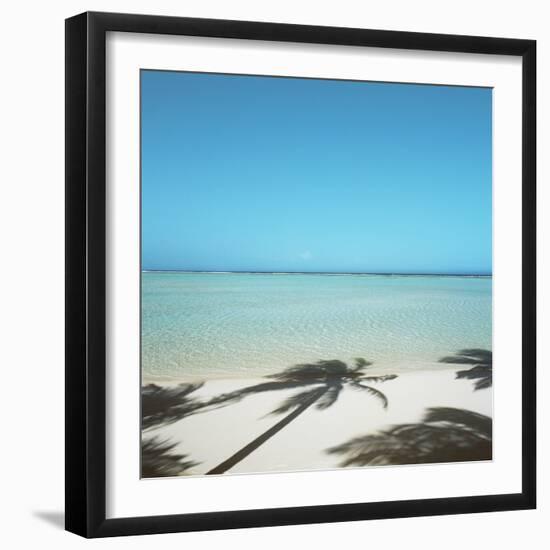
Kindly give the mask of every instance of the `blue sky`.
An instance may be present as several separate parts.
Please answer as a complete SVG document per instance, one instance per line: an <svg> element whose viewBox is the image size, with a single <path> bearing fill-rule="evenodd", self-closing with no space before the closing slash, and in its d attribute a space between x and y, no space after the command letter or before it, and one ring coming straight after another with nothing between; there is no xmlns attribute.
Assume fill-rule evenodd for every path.
<svg viewBox="0 0 550 550"><path fill-rule="evenodd" d="M142 269L439 273L490 273L492 268L492 174L491 161L492 93L491 89L172 72L142 71Z"/></svg>

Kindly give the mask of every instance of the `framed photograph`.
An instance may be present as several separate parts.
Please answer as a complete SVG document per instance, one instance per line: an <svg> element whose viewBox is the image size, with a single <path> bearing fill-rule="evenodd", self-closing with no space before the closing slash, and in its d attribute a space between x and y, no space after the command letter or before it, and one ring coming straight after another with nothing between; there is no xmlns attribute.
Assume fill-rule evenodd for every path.
<svg viewBox="0 0 550 550"><path fill-rule="evenodd" d="M66 20L66 528L80 536L95 537L525 509L535 508L535 104L536 44L530 40L87 12Z"/></svg>

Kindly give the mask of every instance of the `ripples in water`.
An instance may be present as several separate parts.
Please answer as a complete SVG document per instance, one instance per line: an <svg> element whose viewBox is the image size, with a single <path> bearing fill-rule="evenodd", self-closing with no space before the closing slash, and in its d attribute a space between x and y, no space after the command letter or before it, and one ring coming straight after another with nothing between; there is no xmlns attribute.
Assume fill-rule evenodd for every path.
<svg viewBox="0 0 550 550"><path fill-rule="evenodd" d="M238 274L144 273L142 277L142 365L145 376L156 376L261 375L298 363L333 358L345 360L358 356L365 357L379 366L398 365L416 368L464 347L491 349L492 280L488 278L453 277L407 277Z"/></svg>

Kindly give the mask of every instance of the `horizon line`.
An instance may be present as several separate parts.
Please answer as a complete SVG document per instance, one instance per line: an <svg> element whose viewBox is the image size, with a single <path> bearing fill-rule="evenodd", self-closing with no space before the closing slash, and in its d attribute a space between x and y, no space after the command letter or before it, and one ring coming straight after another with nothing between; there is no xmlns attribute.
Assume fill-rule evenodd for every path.
<svg viewBox="0 0 550 550"><path fill-rule="evenodd" d="M464 272L460 273L454 272L370 272L348 271L290 271L248 270L197 270L175 269L148 269L142 268L140 272L163 273L185 273L208 274L277 274L322 275L385 275L389 276L393 275L406 276L436 276L489 277L493 276L492 272L486 273L470 273Z"/></svg>

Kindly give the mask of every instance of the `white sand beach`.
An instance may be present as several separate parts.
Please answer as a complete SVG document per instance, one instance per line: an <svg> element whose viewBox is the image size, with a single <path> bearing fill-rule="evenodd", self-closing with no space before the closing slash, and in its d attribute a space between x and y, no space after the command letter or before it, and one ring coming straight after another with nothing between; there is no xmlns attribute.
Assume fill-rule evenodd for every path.
<svg viewBox="0 0 550 550"><path fill-rule="evenodd" d="M381 391L387 399L387 409L379 397L352 387L344 387L339 393L337 400L322 411L313 403L275 434L227 471L225 475L260 472L291 471L339 468L350 453L327 451L353 439L376 433L398 425L422 422L429 408L448 408L475 413L492 419L492 387L475 390L473 380L455 378L460 366L436 363L421 371L395 370L391 373L367 368L366 376L397 374L396 378L380 382L368 382L369 386ZM169 452L185 456L185 460L194 462L185 475L203 475L241 449L289 414L291 410L278 414L272 414L287 398L304 390L295 388L248 394L239 400L212 410L198 411L179 420L154 426L143 431L144 440L151 437L175 445ZM217 396L266 382L266 378L251 379L236 377L205 380L203 385L191 394L194 399L205 401ZM189 380L176 381L157 383L161 387L174 387Z"/></svg>

